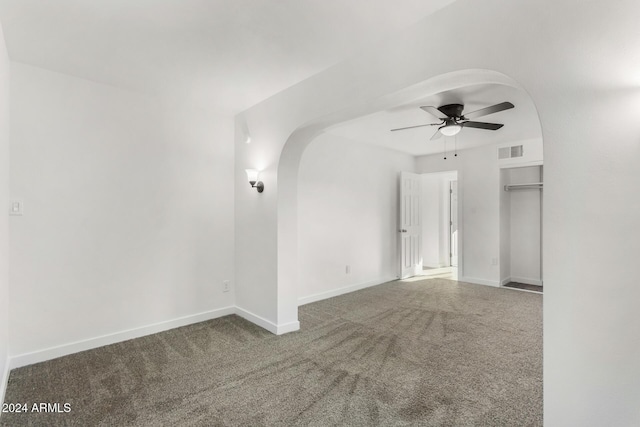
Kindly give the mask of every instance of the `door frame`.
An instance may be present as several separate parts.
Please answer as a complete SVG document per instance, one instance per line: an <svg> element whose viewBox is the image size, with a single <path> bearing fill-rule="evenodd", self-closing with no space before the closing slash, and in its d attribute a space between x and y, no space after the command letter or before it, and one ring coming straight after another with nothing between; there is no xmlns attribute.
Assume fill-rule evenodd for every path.
<svg viewBox="0 0 640 427"><path fill-rule="evenodd" d="M421 172L415 172L421 176L430 175L441 175L455 172L457 176L458 196L457 210L458 218L458 234L457 238L458 256L458 277L464 277L464 217L463 213L464 195L464 187L463 172L459 169L444 169L439 171ZM398 236L398 251L395 262L399 267L402 262L400 250L401 240ZM440 202L447 206L447 211L450 211L449 202L449 194L445 194ZM398 215L400 215L400 191L398 186ZM422 196L420 201L424 204L426 201L426 197ZM450 245L450 236L447 239L447 245ZM450 227L447 227L447 234L449 234ZM445 185L449 188L448 181ZM424 252L424 241L423 244L423 254ZM397 276L400 278L400 271ZM421 210L424 214L424 209Z"/></svg>
<svg viewBox="0 0 640 427"><path fill-rule="evenodd" d="M454 180L449 180L449 192L448 196L449 207L448 211L449 215L448 249L449 257L449 267L459 267L460 249L459 242L460 230L459 232L460 225L460 221L458 207L460 197L459 196L459 186L457 178ZM456 224L458 232L456 238L456 266L453 265L453 226L452 203L453 185L454 181L456 184Z"/></svg>

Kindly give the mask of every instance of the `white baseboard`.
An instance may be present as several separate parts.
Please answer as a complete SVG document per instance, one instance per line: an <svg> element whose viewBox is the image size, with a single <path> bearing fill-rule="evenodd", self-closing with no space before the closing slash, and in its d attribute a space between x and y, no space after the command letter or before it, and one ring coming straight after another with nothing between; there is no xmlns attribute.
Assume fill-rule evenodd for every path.
<svg viewBox="0 0 640 427"><path fill-rule="evenodd" d="M3 378L5 388L9 370L46 361L71 354L153 334L184 326L209 320L232 314L236 314L273 333L279 335L299 330L300 326L299 320L279 325L239 307L232 306L178 318L154 324L88 339L74 342L27 353L16 355L9 358ZM4 393L4 388L0 388L0 392Z"/></svg>
<svg viewBox="0 0 640 427"><path fill-rule="evenodd" d="M291 322L284 324L278 325L276 335L280 335L285 334L291 332L298 331L300 328L300 322L298 321L293 321L295 322Z"/></svg>
<svg viewBox="0 0 640 427"><path fill-rule="evenodd" d="M0 386L0 405L5 402L4 401L6 391L8 384L9 375L10 371L10 360L11 359L7 358L0 380L1 381ZM1 413L0 411L0 415L1 417Z"/></svg>
<svg viewBox="0 0 640 427"><path fill-rule="evenodd" d="M492 281L488 280L469 277L464 276L466 277L460 277L457 281L463 282L467 282L467 283L483 285L495 287L500 287L501 282L499 281Z"/></svg>
<svg viewBox="0 0 640 427"><path fill-rule="evenodd" d="M274 334L278 334L278 325L266 319L251 312L240 307L235 306L235 314L273 333Z"/></svg>
<svg viewBox="0 0 640 427"><path fill-rule="evenodd" d="M296 321L283 324L277 324L270 321L245 309L235 306L235 314L263 328L276 335L281 335L287 333L296 331L300 329L300 323L296 319Z"/></svg>
<svg viewBox="0 0 640 427"><path fill-rule="evenodd" d="M507 277L509 278L502 279L500 282L500 286L503 286L513 281L511 278L512 277Z"/></svg>
<svg viewBox="0 0 640 427"><path fill-rule="evenodd" d="M542 281L539 279L520 277L519 277L514 276L510 278L510 281L515 282L526 284L542 286Z"/></svg>
<svg viewBox="0 0 640 427"><path fill-rule="evenodd" d="M427 265L423 264L423 267L429 269L434 269L449 268L452 266L444 264L431 265Z"/></svg>
<svg viewBox="0 0 640 427"><path fill-rule="evenodd" d="M397 280L396 276L361 283L338 288L304 297L299 298L298 301L299 306L319 301L359 290L370 287L382 284L390 281Z"/></svg>
<svg viewBox="0 0 640 427"><path fill-rule="evenodd" d="M108 345L184 326L217 318L235 313L235 307L230 306L222 308L192 315L182 317L145 326L74 342L27 353L12 356L9 361L8 366L11 369L17 368L67 355Z"/></svg>

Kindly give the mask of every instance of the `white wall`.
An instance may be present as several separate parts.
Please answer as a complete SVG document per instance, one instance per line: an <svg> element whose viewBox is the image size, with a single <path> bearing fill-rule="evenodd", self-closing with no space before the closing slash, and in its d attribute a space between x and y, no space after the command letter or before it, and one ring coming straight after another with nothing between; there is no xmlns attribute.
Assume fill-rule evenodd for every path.
<svg viewBox="0 0 640 427"><path fill-rule="evenodd" d="M233 292L222 293L222 280L234 278L233 120L204 110L180 108L138 94L17 63L12 63L11 97L11 196L24 200L24 216L11 219L11 354L15 356L203 313L214 314L210 311L234 305Z"/></svg>
<svg viewBox="0 0 640 427"><path fill-rule="evenodd" d="M311 143L304 153L300 166L298 193L299 284L298 297L304 303L336 295L343 292L397 278L399 265L398 238L399 176L401 171L414 171L413 156L349 140L329 134L322 134ZM345 272L348 264L350 272Z"/></svg>
<svg viewBox="0 0 640 427"><path fill-rule="evenodd" d="M241 139L236 139L236 164L245 167L263 160L270 180L272 199L252 198L237 184L236 200L243 213L236 216L237 251L250 259L238 266L247 303L288 322L296 318L296 301L290 295L297 279L296 239L297 167L306 140L303 131L309 123L337 122L394 105L384 95L395 94L443 74L470 69L494 70L515 80L531 95L539 114L544 142L545 172L544 209L544 270L546 289L544 297L544 374L545 426L600 425L639 425L638 402L640 398L640 342L636 336L640 325L640 288L636 283L634 266L640 255L640 199L637 195L640 124L636 117L640 107L640 95L637 18L640 6L636 0L620 0L613 8L606 2L544 1L458 0L439 12L342 63L312 77L244 112L254 141L248 149ZM498 212L494 212L495 224L486 228L498 240ZM487 253L497 257L498 241L487 246ZM263 219L261 228L252 227L256 210ZM491 272L483 256L477 273ZM236 171L236 183L246 186L246 178ZM483 203L476 205L476 216L485 215ZM498 209L498 192L488 203ZM447 33L449 43L432 42ZM253 240L244 230L255 232ZM611 111L616 111L616 120L611 120ZM263 287L270 298L263 298ZM451 31L452 26L465 31Z"/></svg>
<svg viewBox="0 0 640 427"><path fill-rule="evenodd" d="M424 267L440 267L442 244L440 234L442 210L441 196L441 180L439 174L424 174L421 176L422 204L422 241L423 263Z"/></svg>
<svg viewBox="0 0 640 427"><path fill-rule="evenodd" d="M10 64L5 45L3 31L0 25L0 404L3 401L8 372L9 336L8 324L9 320L9 306L8 302L9 296L9 219L7 215L9 204L9 153L10 101L9 97L10 87Z"/></svg>
<svg viewBox="0 0 640 427"><path fill-rule="evenodd" d="M458 156L444 160L442 155L421 156L416 159L416 169L418 173L430 173L455 169L458 173L459 227L462 238L459 242L459 280L496 286L499 285L499 172L495 146L491 145L458 152Z"/></svg>
<svg viewBox="0 0 640 427"><path fill-rule="evenodd" d="M277 311L276 281L278 260L275 206L277 205L278 193L276 174L277 157L279 153L269 153L265 146L271 139L262 140L253 136L257 128L250 121L249 128L252 143L247 144L241 118L236 118L235 129L235 250L236 306L243 312L263 320L262 326L272 330L278 326ZM261 171L260 179L265 185L264 193L259 193L249 185L245 169L256 169ZM290 290L293 294L291 299L295 301L295 319L297 323L297 276L292 280L296 285ZM292 256L297 256L297 247Z"/></svg>
<svg viewBox="0 0 640 427"><path fill-rule="evenodd" d="M449 246L450 198L449 194L450 182L457 180L457 172L449 172L426 174L421 175L423 212L422 231L423 265L429 267L444 267L450 265Z"/></svg>
<svg viewBox="0 0 640 427"><path fill-rule="evenodd" d="M510 258L510 276L512 281L534 284L541 284L541 199L542 195L540 189L521 189L510 191L510 242L509 246ZM510 176L509 183L514 184L541 182L540 165L531 167L515 168L508 170Z"/></svg>

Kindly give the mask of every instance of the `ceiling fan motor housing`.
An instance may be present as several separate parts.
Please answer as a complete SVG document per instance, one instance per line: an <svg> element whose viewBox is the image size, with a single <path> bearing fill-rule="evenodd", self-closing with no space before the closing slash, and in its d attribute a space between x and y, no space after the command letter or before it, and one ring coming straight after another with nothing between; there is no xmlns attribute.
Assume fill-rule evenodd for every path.
<svg viewBox="0 0 640 427"><path fill-rule="evenodd" d="M449 104L438 107L438 110L447 116L451 118L455 118L460 119L462 116L463 118L462 114L464 107L462 104Z"/></svg>

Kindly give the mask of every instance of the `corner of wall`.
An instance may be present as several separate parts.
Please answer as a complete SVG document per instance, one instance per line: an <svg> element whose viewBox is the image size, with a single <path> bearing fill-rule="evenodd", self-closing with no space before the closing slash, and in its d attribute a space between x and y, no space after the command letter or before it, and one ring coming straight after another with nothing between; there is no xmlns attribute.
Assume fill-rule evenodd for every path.
<svg viewBox="0 0 640 427"><path fill-rule="evenodd" d="M10 87L10 63L5 43L3 31L0 24L0 205L2 214L0 217L0 331L0 403L4 402L4 398L9 374L9 321L8 308L9 286L9 249L8 245L9 237L9 219L4 208L9 205L9 140L10 136L9 127L9 118L10 110L9 105L10 97L9 93Z"/></svg>
<svg viewBox="0 0 640 427"><path fill-rule="evenodd" d="M10 369L10 365L9 360L6 360L4 364L4 368L2 371L0 379L0 404L4 403L4 399L5 397L8 384ZM0 418L1 416L1 411L0 413Z"/></svg>

